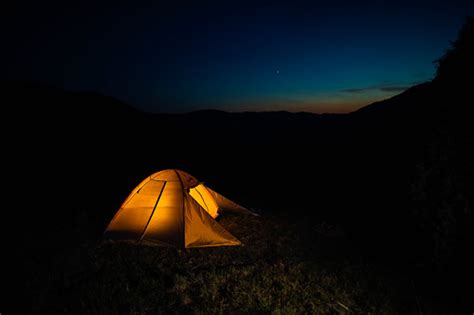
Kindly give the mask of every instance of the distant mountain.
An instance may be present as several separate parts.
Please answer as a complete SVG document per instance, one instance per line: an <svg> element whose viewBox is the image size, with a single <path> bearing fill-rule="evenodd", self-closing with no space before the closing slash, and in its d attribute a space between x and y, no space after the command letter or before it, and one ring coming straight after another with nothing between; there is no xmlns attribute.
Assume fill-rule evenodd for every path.
<svg viewBox="0 0 474 315"><path fill-rule="evenodd" d="M411 87L405 91L386 100L378 101L361 108L352 113L354 115L359 115L363 114L370 115L398 115L403 114L403 115L411 113L414 114L419 114L423 111L426 115L426 111L430 109L429 105L432 100L432 82L425 82Z"/></svg>
<svg viewBox="0 0 474 315"><path fill-rule="evenodd" d="M45 115L54 114L56 115L67 114L92 117L99 116L104 117L114 115L131 117L135 116L144 115L133 107L119 100L112 97L103 95L94 91L69 91L56 87L35 82L21 81L0 81L0 94L4 101L4 106L7 112L16 113L20 113L25 117L32 115Z"/></svg>

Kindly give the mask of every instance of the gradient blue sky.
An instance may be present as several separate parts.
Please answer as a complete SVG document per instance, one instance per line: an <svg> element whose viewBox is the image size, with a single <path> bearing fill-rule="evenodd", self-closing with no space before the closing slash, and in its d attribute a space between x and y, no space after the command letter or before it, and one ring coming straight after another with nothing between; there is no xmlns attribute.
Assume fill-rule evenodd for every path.
<svg viewBox="0 0 474 315"><path fill-rule="evenodd" d="M440 57L456 37L466 15L474 15L474 1L455 1L374 1L370 2L340 1L311 2L291 1L260 2L246 5L239 2L216 1L174 2L160 5L157 1L71 2L60 3L38 2L9 8L0 26L5 31L1 79L33 80L73 90L92 90L115 97L143 110L151 112L186 112L199 109L219 109L234 112L280 110L324 113L349 112L375 101L390 97L415 84L432 79L436 69L433 61Z"/></svg>

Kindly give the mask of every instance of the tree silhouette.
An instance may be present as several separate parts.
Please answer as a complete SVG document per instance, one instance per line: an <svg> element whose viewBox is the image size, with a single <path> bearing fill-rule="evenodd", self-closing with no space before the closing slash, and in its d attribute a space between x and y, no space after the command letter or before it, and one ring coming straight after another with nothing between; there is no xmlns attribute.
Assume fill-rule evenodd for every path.
<svg viewBox="0 0 474 315"><path fill-rule="evenodd" d="M458 84L467 83L471 80L463 80L463 79L473 75L474 71L474 16L466 16L464 24L460 30L457 39L451 42L451 48L447 50L443 56L435 61L437 66L436 77L435 79L439 81L446 81Z"/></svg>

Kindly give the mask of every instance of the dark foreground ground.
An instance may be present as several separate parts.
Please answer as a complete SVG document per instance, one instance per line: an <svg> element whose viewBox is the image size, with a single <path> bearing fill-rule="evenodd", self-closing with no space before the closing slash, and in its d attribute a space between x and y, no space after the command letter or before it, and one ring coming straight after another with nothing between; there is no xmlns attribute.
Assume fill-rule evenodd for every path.
<svg viewBox="0 0 474 315"><path fill-rule="evenodd" d="M419 303L426 302L417 290L416 279L400 274L398 270L377 266L354 245L341 228L324 222L314 222L310 224L288 217L263 215L259 217L234 215L221 216L220 222L243 242L245 246L180 250L172 248L140 246L129 244L105 244L100 241L85 243L78 247L58 250L48 259L37 257L32 252L25 269L27 282L24 303L17 305L19 309L38 314L70 313L77 314L158 314L169 313L192 314L246 314L253 313L298 314L418 314Z"/></svg>

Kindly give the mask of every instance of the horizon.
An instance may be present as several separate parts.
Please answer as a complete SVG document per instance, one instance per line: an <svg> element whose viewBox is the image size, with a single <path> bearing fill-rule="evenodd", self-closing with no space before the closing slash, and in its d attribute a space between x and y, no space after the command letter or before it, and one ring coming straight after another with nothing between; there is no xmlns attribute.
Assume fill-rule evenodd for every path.
<svg viewBox="0 0 474 315"><path fill-rule="evenodd" d="M281 113L300 114L323 115L341 115L350 114L366 107L404 93L406 90L385 99L377 100L348 112L314 112L301 110L273 109L258 109L254 110L250 109L248 110L244 109L240 110L229 110L217 108L201 108L178 112L154 111L148 111L133 104L131 104L115 96L104 94L98 91L92 90L77 90L67 89L63 87L47 84L43 82L19 80L0 80L0 84L12 84L21 87L29 88L29 87L45 89L60 90L67 93L90 94L94 94L101 97L110 98L117 102L122 103L134 109L147 114L180 115L190 114L200 112L218 112L232 114L259 113ZM419 84L427 83L425 81ZM407 90L411 88L412 87L408 87Z"/></svg>
<svg viewBox="0 0 474 315"><path fill-rule="evenodd" d="M465 17L474 13L474 2L458 0L442 2L353 3L348 1L331 4L280 1L270 4L235 5L206 2L199 5L151 4L141 6L125 1L113 6L98 4L91 6L86 2L69 5L51 2L18 8L12 5L5 11L4 28L13 30L7 35L2 67L6 69L0 78L6 80L27 80L73 91L90 91L114 98L148 113L186 113L201 110L218 110L226 112L253 112L278 111L335 114L350 113L373 103L393 97L413 86L433 79L436 69L435 62L449 48L450 42L455 39Z"/></svg>

